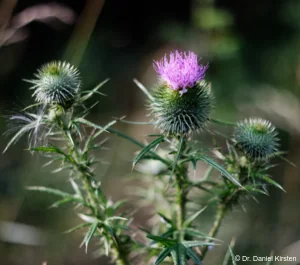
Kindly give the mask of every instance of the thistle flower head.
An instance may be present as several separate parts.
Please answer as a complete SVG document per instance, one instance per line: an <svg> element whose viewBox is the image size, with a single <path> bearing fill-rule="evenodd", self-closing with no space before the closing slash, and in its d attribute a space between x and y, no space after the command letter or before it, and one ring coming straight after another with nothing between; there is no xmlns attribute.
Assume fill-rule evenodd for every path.
<svg viewBox="0 0 300 265"><path fill-rule="evenodd" d="M35 90L33 94L35 97L37 102L40 102L46 104L57 104L66 107L70 106L75 100L78 95L80 88L80 82L78 70L73 66L68 63L64 62L54 62L56 61L45 64L41 67L35 75L36 79L32 80L28 80L35 85L31 89Z"/></svg>
<svg viewBox="0 0 300 265"><path fill-rule="evenodd" d="M169 60L166 55L159 61L154 61L153 66L155 70L159 75L162 81L166 83L172 90L179 90L180 94L186 93L188 89L193 87L198 81L204 79L206 70L207 70L208 66L204 66L199 64L199 60L196 54L190 51L188 52L180 52L176 50L176 51L170 53Z"/></svg>
<svg viewBox="0 0 300 265"><path fill-rule="evenodd" d="M176 93L166 85L159 85L153 92L150 106L151 112L154 117L154 121L156 125L163 133L173 135L186 135L190 133L204 128L208 121L212 110L212 95L210 85L203 80L198 82L182 96L178 93Z"/></svg>
<svg viewBox="0 0 300 265"><path fill-rule="evenodd" d="M255 160L266 160L274 156L278 150L278 146L279 146L276 129L269 121L258 118L251 119L251 118L238 123L234 135L234 141L239 149L245 153L249 157Z"/></svg>

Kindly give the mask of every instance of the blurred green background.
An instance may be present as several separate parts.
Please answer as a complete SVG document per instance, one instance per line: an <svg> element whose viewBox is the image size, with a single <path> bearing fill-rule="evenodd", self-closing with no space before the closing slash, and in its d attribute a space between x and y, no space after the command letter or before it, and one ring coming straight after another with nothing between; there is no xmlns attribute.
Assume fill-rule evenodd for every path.
<svg viewBox="0 0 300 265"><path fill-rule="evenodd" d="M1 135L8 129L5 117L32 103L31 92L27 83L21 80L31 78L38 67L49 60L67 60L79 67L85 89L91 88L107 77L112 78L101 90L108 96L95 99L100 101L90 115L90 119L102 125L115 117L127 116L129 120L145 121L149 120L145 106L146 98L131 79L136 78L149 88L157 81L152 65L154 59L159 59L172 49L191 50L200 55L203 63L209 62L207 78L211 83L216 100L214 118L234 121L250 116L260 116L271 120L280 130L282 150L288 151L287 159L297 164L300 156L300 90L300 1L296 0L194 0L180 1L96 0L34 1L0 0L0 112L2 117L0 121ZM80 221L68 206L49 210L53 197L26 191L25 185L46 185L68 189L68 177L65 173L51 174L53 168L43 168L44 158L23 151L27 146L27 139L23 138L1 157L0 170L0 265L61 265L106 264L108 259L93 259L95 245L86 256L84 248L78 248L82 235L78 233L70 236L61 233ZM281 263L293 265L300 262L300 188L299 169L278 159L279 166L272 170L272 174L287 192L271 189L270 196L259 196L259 203L250 200L242 202L248 212L237 206L226 218L218 237L224 241L223 245L215 247L207 256L205 264L220 264L232 237L236 238L235 253L244 256L266 256L274 249L278 255L297 256L298 262ZM132 175L130 158L137 149L129 143L112 136L107 145L111 148L98 154L107 162L99 164L97 172L106 192L114 199L128 197L128 188L139 184L134 181L126 181ZM141 140L155 130L149 126L134 126L118 124L117 128ZM148 217L148 209L138 209L135 226L143 225ZM212 212L208 211L199 224L204 232L212 222ZM201 141L212 140L206 132L196 137ZM4 148L10 137L1 136L0 149ZM241 262L237 264L266 264L257 262ZM217 128L223 133L230 135L230 130Z"/></svg>

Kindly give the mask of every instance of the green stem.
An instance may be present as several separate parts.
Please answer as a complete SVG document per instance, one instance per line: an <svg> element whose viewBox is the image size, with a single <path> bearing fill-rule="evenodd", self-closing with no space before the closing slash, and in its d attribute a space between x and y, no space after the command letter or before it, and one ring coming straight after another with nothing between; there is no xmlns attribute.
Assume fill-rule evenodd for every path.
<svg viewBox="0 0 300 265"><path fill-rule="evenodd" d="M87 159L84 159L80 151L80 148L77 143L72 137L72 133L70 129L65 124L60 122L61 127L65 133L66 138L69 140L70 144L74 150L74 153L71 155L76 163L76 167L79 173L79 175L83 185L83 188L86 193L88 200L91 205L93 210L93 214L98 218L103 220L105 219L99 208L99 204L101 203L95 193L95 189L92 184L93 179L94 175L90 170L88 166ZM118 265L129 265L129 262L119 242L118 236L115 234L112 235L112 248L117 257L116 261ZM106 199L104 194L100 187L97 187L97 189L99 196Z"/></svg>
<svg viewBox="0 0 300 265"><path fill-rule="evenodd" d="M227 210L227 208L226 204L220 203L217 208L217 210L214 223L208 234L208 237L212 238L216 236L217 232L218 232L225 215ZM202 261L206 255L208 250L208 246L204 246L201 252L202 254ZM213 240L209 239L205 241L208 243L212 241Z"/></svg>
<svg viewBox="0 0 300 265"><path fill-rule="evenodd" d="M118 258L117 259L117 265L130 265L129 261L127 259L126 255L123 250L121 246L120 245L118 237L114 233L113 238L113 245L114 251L115 251Z"/></svg>
<svg viewBox="0 0 300 265"><path fill-rule="evenodd" d="M98 206L99 203L97 197L95 196L94 189L91 184L91 180L87 175L82 172L81 171L80 177L83 184L83 187L87 195L89 201L92 206L93 212L94 210L94 215L97 216L99 215ZM100 215L99 217L101 218Z"/></svg>
<svg viewBox="0 0 300 265"><path fill-rule="evenodd" d="M183 224L185 220L186 206L186 194L184 190L183 191L182 183L180 175L176 175L176 180L177 192L176 197L177 197L176 201L177 205L177 227L179 234L178 240L180 241L180 242L184 240L184 237Z"/></svg>
<svg viewBox="0 0 300 265"><path fill-rule="evenodd" d="M94 213L98 218L103 219L101 215L98 210L98 206L99 202L97 197L95 196L94 189L92 185L91 180L88 176L88 175L81 174L81 178L83 183L84 190L85 190L90 201L94 209ZM117 257L117 264L120 265L129 265L129 262L119 242L118 236L114 233L112 236L112 244L113 250L115 253ZM100 196L104 197L105 196L100 188L98 186L98 191L100 195Z"/></svg>
<svg viewBox="0 0 300 265"><path fill-rule="evenodd" d="M184 174L184 172L180 173L177 172L175 175L176 187L176 194L177 214L177 220L178 240L180 242L181 242L185 239L184 229L183 225L186 217L186 205L187 197L186 199L187 194L185 190L184 183L183 184L182 174ZM181 155L185 148L186 144L185 139L181 138L179 142L178 153L175 163L177 163ZM176 164L175 167L177 166Z"/></svg>

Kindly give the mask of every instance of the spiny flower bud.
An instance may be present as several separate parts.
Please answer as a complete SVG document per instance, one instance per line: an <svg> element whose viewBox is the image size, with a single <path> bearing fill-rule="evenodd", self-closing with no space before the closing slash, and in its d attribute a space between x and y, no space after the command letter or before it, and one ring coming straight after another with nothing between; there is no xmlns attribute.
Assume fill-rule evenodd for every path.
<svg viewBox="0 0 300 265"><path fill-rule="evenodd" d="M170 61L166 56L159 62L154 62L154 68L160 77L160 82L153 92L150 107L156 125L163 133L174 135L185 135L203 128L209 120L209 117L212 110L212 93L209 85L203 80L207 66L199 65L197 55L191 52L187 53L181 53L176 51L170 54Z"/></svg>
<svg viewBox="0 0 300 265"><path fill-rule="evenodd" d="M35 90L33 94L35 97L37 102L40 102L46 104L60 105L64 107L69 107L73 104L75 100L78 95L80 88L80 82L78 70L73 66L68 63L64 62L54 62L56 61L45 64L40 68L35 76L38 79L28 80L35 85L31 88Z"/></svg>
<svg viewBox="0 0 300 265"><path fill-rule="evenodd" d="M58 105L56 105L52 107L49 110L48 114L48 118L50 121L54 121L55 119L64 115L64 108Z"/></svg>
<svg viewBox="0 0 300 265"><path fill-rule="evenodd" d="M269 121L258 118L250 118L238 123L234 135L234 141L239 149L243 152L249 157L255 160L265 160L270 158L274 156L278 150L279 142L278 144L279 139L277 138L278 132L277 134L276 129Z"/></svg>

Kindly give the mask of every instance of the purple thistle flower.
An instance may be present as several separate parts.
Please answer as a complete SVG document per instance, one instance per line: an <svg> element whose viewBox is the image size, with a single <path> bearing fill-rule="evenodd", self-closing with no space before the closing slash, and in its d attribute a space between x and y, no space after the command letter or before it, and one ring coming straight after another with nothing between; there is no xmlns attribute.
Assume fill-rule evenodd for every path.
<svg viewBox="0 0 300 265"><path fill-rule="evenodd" d="M191 51L187 52L180 52L176 50L170 53L169 60L166 55L159 61L154 61L153 66L155 71L159 74L161 79L167 83L171 89L175 90L179 90L181 95L187 92L187 89L194 86L197 81L204 79L205 75L208 65L204 66L200 64L197 55Z"/></svg>

